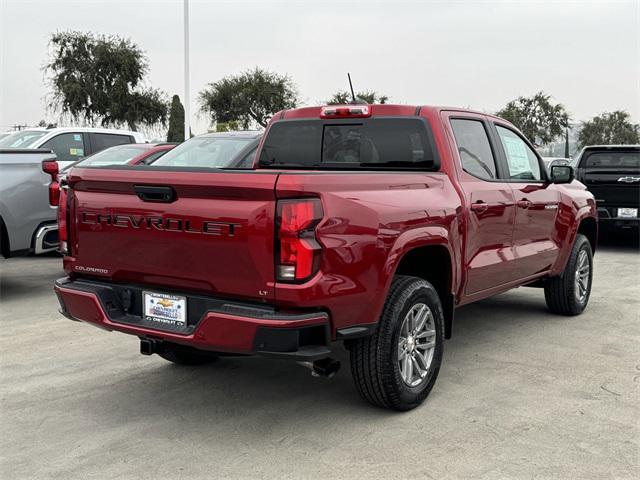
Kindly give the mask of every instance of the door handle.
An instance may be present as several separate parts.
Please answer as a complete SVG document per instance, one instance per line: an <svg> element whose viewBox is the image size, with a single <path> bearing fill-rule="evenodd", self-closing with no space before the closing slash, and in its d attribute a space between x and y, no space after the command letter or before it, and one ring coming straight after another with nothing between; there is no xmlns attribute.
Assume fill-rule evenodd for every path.
<svg viewBox="0 0 640 480"><path fill-rule="evenodd" d="M516 202L518 207L521 208L527 209L531 206L531 202L525 199L521 200L519 200Z"/></svg>
<svg viewBox="0 0 640 480"><path fill-rule="evenodd" d="M152 186L134 185L134 191L141 200L148 202L171 203L176 199L176 194L173 188L168 186Z"/></svg>
<svg viewBox="0 0 640 480"><path fill-rule="evenodd" d="M471 205L471 210L478 213L482 213L486 211L487 210L489 205L486 203L482 201L477 201Z"/></svg>

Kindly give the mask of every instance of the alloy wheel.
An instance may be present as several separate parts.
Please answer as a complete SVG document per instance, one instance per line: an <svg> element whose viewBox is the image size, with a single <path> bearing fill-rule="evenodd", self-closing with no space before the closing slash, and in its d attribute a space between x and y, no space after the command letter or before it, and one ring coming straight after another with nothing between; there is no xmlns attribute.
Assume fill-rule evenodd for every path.
<svg viewBox="0 0 640 480"><path fill-rule="evenodd" d="M397 362L403 381L411 387L415 387L422 383L428 374L434 356L436 341L436 334L434 317L429 307L423 303L416 303L407 313L401 326L398 344Z"/></svg>
<svg viewBox="0 0 640 480"><path fill-rule="evenodd" d="M581 303L585 301L589 291L590 273L591 268L587 251L581 250L578 255L578 258L576 263L575 280L574 290L576 299Z"/></svg>

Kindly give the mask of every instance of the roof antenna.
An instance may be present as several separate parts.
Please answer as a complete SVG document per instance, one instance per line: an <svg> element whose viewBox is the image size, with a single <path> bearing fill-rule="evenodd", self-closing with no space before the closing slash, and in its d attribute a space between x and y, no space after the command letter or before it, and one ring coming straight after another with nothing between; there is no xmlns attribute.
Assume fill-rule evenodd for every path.
<svg viewBox="0 0 640 480"><path fill-rule="evenodd" d="M352 84L351 78L349 73L347 73L350 87L352 98L352 102L350 102L354 104L358 103L355 96L354 91Z"/></svg>

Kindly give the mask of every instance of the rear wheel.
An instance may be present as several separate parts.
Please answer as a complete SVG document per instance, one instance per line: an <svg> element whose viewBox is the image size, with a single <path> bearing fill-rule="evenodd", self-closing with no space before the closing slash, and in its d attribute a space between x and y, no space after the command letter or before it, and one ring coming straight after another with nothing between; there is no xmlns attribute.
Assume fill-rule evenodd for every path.
<svg viewBox="0 0 640 480"><path fill-rule="evenodd" d="M350 351L352 375L356 386L362 397L376 406L402 411L413 409L422 403L432 389L437 377L442 360L444 336L444 316L440 300L436 291L430 283L416 277L398 276L393 280L376 332L372 336L352 341L347 345Z"/></svg>
<svg viewBox="0 0 640 480"><path fill-rule="evenodd" d="M577 315L583 312L588 303L591 291L593 271L593 258L591 246L586 236L578 234L574 243L571 254L564 271L561 275L547 280L544 287L546 304L551 312L564 315Z"/></svg>
<svg viewBox="0 0 640 480"><path fill-rule="evenodd" d="M10 258L10 249L8 233L4 222L1 216L0 218L0 254L5 258Z"/></svg>
<svg viewBox="0 0 640 480"><path fill-rule="evenodd" d="M202 352L177 345L168 343L163 346L162 351L158 352L158 355L171 362L182 365L201 365L211 363L219 358L214 354L206 352Z"/></svg>

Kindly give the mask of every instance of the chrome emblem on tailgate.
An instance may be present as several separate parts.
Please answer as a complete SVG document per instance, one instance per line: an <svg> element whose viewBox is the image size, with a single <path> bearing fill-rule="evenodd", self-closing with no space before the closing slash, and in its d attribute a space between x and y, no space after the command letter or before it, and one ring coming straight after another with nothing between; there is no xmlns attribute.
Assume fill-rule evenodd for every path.
<svg viewBox="0 0 640 480"><path fill-rule="evenodd" d="M74 264L73 269L76 271L86 273L109 275L109 270L107 269L89 266L75 265Z"/></svg>
<svg viewBox="0 0 640 480"><path fill-rule="evenodd" d="M640 182L640 177L624 176L626 177L620 177L617 181L617 182L626 183L631 183Z"/></svg>

